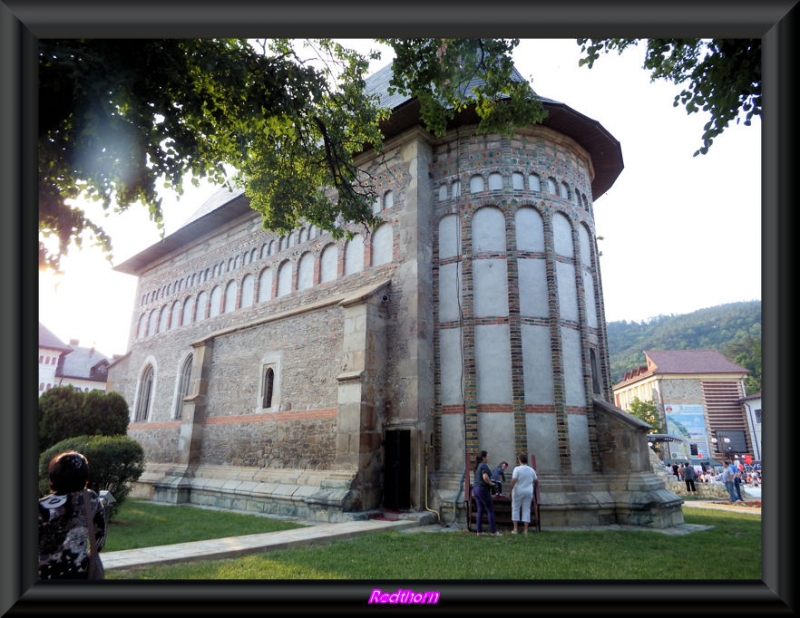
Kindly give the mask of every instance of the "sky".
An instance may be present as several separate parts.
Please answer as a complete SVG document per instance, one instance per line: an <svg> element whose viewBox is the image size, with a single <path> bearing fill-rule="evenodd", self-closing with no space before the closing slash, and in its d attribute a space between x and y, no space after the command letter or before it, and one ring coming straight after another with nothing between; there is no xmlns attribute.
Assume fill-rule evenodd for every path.
<svg viewBox="0 0 800 618"><path fill-rule="evenodd" d="M579 66L580 47L574 39L523 39L514 52L515 66L539 95L558 101L602 124L621 144L624 169L611 189L593 203L600 253L600 272L607 321L643 321L662 315L679 315L731 302L761 300L761 121L756 118L751 126L731 124L704 155L692 156L702 144L701 136L709 115L702 113L688 114L683 106L672 106L680 86L662 80L651 83L649 72L643 69L645 43L619 54L602 55L591 68ZM73 249L63 263L63 276L39 275L39 321L66 343L76 338L81 346L92 346L107 356L127 353L136 291L136 278L111 268L161 240L160 233L143 206L134 205L124 213L105 214L98 205L80 204L110 234L114 248L111 264L99 250L85 243L82 250ZM208 184L197 189L186 183L184 195L163 194L165 234L173 234L216 189ZM370 39L341 41L364 52L380 47ZM392 57L384 51L382 59L371 64L371 73L389 63Z"/></svg>

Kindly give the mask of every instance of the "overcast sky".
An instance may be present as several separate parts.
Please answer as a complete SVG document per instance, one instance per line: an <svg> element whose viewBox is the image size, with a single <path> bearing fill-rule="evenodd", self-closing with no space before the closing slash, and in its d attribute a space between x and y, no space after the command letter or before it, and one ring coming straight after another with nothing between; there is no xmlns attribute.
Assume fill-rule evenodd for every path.
<svg viewBox="0 0 800 618"><path fill-rule="evenodd" d="M732 125L714 143L707 155L692 156L702 143L700 138L708 116L702 113L688 115L683 107L672 106L679 87L667 82L652 82L643 67L644 46L599 57L592 69L577 66L581 51L574 39L546 40L523 40L514 53L515 66L540 95L561 102L603 125L621 144L624 168L613 187L595 202L594 211L601 255L600 264L607 321L641 321L660 315L682 314L726 303L761 299L761 122L757 119L752 126ZM134 277L114 271L98 249L83 248L64 261L64 277L39 276L39 320L67 344L72 338L109 356L126 353L137 285ZM159 233L142 206L104 217L99 207L87 205L112 237L116 265L160 240ZM189 187L183 197L164 195L165 233L174 233L216 189L206 186L199 190ZM364 50L378 47L374 42L347 40ZM391 61L387 54L370 69L375 71Z"/></svg>

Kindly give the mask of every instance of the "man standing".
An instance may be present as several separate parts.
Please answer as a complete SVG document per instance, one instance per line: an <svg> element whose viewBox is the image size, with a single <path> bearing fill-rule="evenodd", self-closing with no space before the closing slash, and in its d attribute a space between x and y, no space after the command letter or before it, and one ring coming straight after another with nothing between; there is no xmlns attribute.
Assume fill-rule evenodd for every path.
<svg viewBox="0 0 800 618"><path fill-rule="evenodd" d="M722 480L728 492L731 504L737 502L734 483L735 472L732 463L729 461L725 461L724 469L722 475Z"/></svg>
<svg viewBox="0 0 800 618"><path fill-rule="evenodd" d="M692 495L696 495L697 492L695 483L696 477L696 472L693 466L688 463L683 463L683 478L686 484L687 494Z"/></svg>

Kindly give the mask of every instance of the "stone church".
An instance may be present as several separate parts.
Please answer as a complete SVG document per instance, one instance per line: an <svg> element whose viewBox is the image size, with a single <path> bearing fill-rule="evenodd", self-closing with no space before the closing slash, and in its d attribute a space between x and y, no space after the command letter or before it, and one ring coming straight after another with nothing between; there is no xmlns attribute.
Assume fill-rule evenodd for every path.
<svg viewBox="0 0 800 618"><path fill-rule="evenodd" d="M385 150L363 152L356 161L379 181L379 196L373 207L384 223L371 231L352 225L353 239L338 240L308 224L283 237L265 230L243 193L219 190L179 229L115 268L139 279L127 353L109 366L109 389L123 394L132 409L128 435L144 445L148 466L137 487L137 494L168 503L187 503L333 522L372 516L381 509L435 513L439 522L465 521L467 477L472 475L476 452L487 449L492 467L505 460L513 467L518 451L532 454L541 480L541 526L621 523L663 528L683 522L680 499L652 471L646 439L647 425L614 406L593 208L623 170L620 144L601 124L560 102L542 99L549 116L540 124L517 130L513 136L475 133L477 118L470 109L458 115L442 138L425 131L416 99L387 94L391 65L368 78L368 85L393 112L384 126Z"/></svg>

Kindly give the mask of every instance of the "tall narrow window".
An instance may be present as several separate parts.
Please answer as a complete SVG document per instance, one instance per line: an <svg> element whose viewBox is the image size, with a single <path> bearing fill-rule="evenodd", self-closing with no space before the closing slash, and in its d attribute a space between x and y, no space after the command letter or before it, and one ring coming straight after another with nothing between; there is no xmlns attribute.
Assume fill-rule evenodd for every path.
<svg viewBox="0 0 800 618"><path fill-rule="evenodd" d="M178 377L179 383L178 383L176 400L173 415L173 419L182 419L183 399L189 395L190 391L193 360L193 355L190 354L184 361L181 367L180 373Z"/></svg>
<svg viewBox="0 0 800 618"><path fill-rule="evenodd" d="M590 349L590 363L592 383L592 389L594 394L599 394L601 393L596 353L594 349Z"/></svg>
<svg viewBox="0 0 800 618"><path fill-rule="evenodd" d="M271 408L274 390L274 371L272 367L266 367L263 375L262 386L262 408Z"/></svg>
<svg viewBox="0 0 800 618"><path fill-rule="evenodd" d="M148 365L145 369L140 380L135 417L133 422L142 422L146 421L149 415L154 381L154 371L152 365Z"/></svg>

